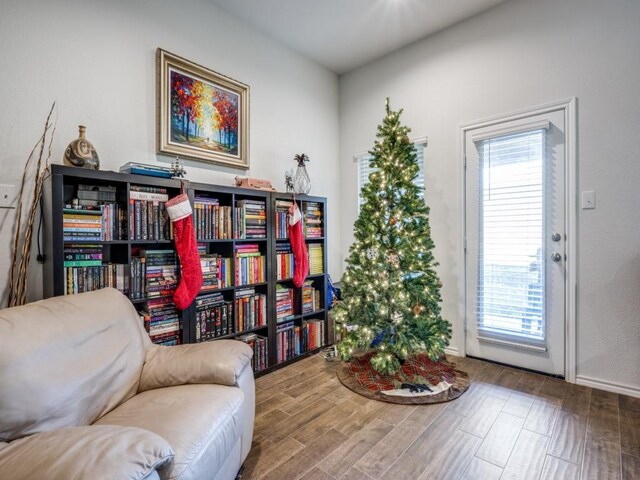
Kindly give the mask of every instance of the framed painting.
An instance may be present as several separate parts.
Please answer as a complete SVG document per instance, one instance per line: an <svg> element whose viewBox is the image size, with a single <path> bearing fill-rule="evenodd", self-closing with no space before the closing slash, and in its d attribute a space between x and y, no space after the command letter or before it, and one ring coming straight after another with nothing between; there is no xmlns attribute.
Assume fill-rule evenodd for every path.
<svg viewBox="0 0 640 480"><path fill-rule="evenodd" d="M244 169L249 169L249 117L249 86L161 49L157 49L157 56L157 147L159 153L178 156L211 163Z"/></svg>

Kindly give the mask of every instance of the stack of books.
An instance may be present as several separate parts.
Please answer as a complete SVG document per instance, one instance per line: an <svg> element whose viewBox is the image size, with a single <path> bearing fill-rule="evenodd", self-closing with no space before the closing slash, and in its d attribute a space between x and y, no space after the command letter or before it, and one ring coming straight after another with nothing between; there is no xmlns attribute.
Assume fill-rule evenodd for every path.
<svg viewBox="0 0 640 480"><path fill-rule="evenodd" d="M238 335L237 340L247 343L252 349L254 353L252 359L252 363L253 371L256 372L260 371L268 367L268 361L267 338L258 335L254 333L251 333L239 336Z"/></svg>
<svg viewBox="0 0 640 480"><path fill-rule="evenodd" d="M323 222L322 207L320 203L316 202L303 202L303 211L304 221L303 228L305 238L319 238L323 237Z"/></svg>
<svg viewBox="0 0 640 480"><path fill-rule="evenodd" d="M228 335L233 334L233 302L225 300L221 292L215 292L196 297L196 323L195 327L196 335L196 341L201 342Z"/></svg>
<svg viewBox="0 0 640 480"><path fill-rule="evenodd" d="M276 341L277 347L277 362L280 363L295 357L301 354L301 342L300 327L294 325L292 321L277 326L277 337Z"/></svg>
<svg viewBox="0 0 640 480"><path fill-rule="evenodd" d="M102 245L98 244L86 244L82 243L78 244L68 243L64 245L64 267L76 267L97 266L101 266L103 257L102 249Z"/></svg>
<svg viewBox="0 0 640 480"><path fill-rule="evenodd" d="M177 309L171 297L149 299L146 303L146 308L140 312L145 328L149 334L151 341L156 344L165 345L176 345L181 343L181 336L180 332L181 328L180 314Z"/></svg>
<svg viewBox="0 0 640 480"><path fill-rule="evenodd" d="M64 266L65 284L64 294L75 294L87 292L109 287L116 288L126 294L128 293L127 276L128 266L121 264L109 264L94 266Z"/></svg>
<svg viewBox="0 0 640 480"><path fill-rule="evenodd" d="M260 252L258 244L243 244L235 246L235 250L236 270L235 274L236 286L248 285L252 284L261 283L266 281L266 259Z"/></svg>
<svg viewBox="0 0 640 480"><path fill-rule="evenodd" d="M275 207L275 228L276 238L281 239L288 238L288 215L289 209L294 202L285 200L276 200Z"/></svg>
<svg viewBox="0 0 640 480"><path fill-rule="evenodd" d="M165 178L171 178L172 176L171 169L167 167L163 167L156 165L150 165L142 164L135 162L128 162L119 168L120 173L135 174L151 176Z"/></svg>
<svg viewBox="0 0 640 480"><path fill-rule="evenodd" d="M232 239L232 217L232 210L230 206L221 206L218 199L201 196L196 196L194 200L194 226L196 230L196 237L203 240Z"/></svg>
<svg viewBox="0 0 640 480"><path fill-rule="evenodd" d="M144 258L145 268L145 290L147 298L153 298L169 296L173 296L178 283L178 270L176 254L174 250L147 250L140 251L140 256Z"/></svg>
<svg viewBox="0 0 640 480"><path fill-rule="evenodd" d="M281 242L276 244L276 265L277 279L279 280L292 278L294 276L295 266L294 256L291 250L290 242Z"/></svg>
<svg viewBox="0 0 640 480"><path fill-rule="evenodd" d="M294 290L286 287L280 284L276 284L276 312L277 324L291 319L294 315Z"/></svg>
<svg viewBox="0 0 640 480"><path fill-rule="evenodd" d="M131 300L139 300L145 298L146 292L145 293L146 279L146 259L143 257L132 257L130 264L130 277L129 296Z"/></svg>
<svg viewBox="0 0 640 480"><path fill-rule="evenodd" d="M203 284L201 290L206 291L230 287L231 285L232 271L231 258L225 258L218 254L212 254L200 253L200 260L203 277Z"/></svg>
<svg viewBox="0 0 640 480"><path fill-rule="evenodd" d="M167 188L131 185L129 197L129 238L132 240L164 240L172 238L171 224L166 213L165 203L168 199Z"/></svg>
<svg viewBox="0 0 640 480"><path fill-rule="evenodd" d="M100 241L104 240L102 225L103 221L102 210L97 207L76 207L69 205L63 211L63 241Z"/></svg>
<svg viewBox="0 0 640 480"><path fill-rule="evenodd" d="M302 288L302 313L304 314L314 312L321 309L320 296L320 290L315 289L311 281L306 281Z"/></svg>
<svg viewBox="0 0 640 480"><path fill-rule="evenodd" d="M309 274L312 275L324 273L323 245L321 243L308 243L309 269Z"/></svg>
<svg viewBox="0 0 640 480"><path fill-rule="evenodd" d="M243 199L236 202L236 225L235 238L240 239L259 239L266 238L266 202L262 200Z"/></svg>
<svg viewBox="0 0 640 480"><path fill-rule="evenodd" d="M266 321L267 317L266 312L267 303L265 294L256 294L255 288L244 288L236 291L235 297L236 317L236 332L247 330L266 325Z"/></svg>
<svg viewBox="0 0 640 480"><path fill-rule="evenodd" d="M324 321L319 319L314 319L312 320L305 320L302 325L302 351L304 352L316 349L321 347L324 345L325 329Z"/></svg>

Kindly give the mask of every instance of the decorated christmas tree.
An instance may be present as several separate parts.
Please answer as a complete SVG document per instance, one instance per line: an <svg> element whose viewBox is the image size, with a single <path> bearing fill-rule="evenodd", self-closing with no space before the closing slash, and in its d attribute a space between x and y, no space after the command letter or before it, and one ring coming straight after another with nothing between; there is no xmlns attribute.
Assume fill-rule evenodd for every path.
<svg viewBox="0 0 640 480"><path fill-rule="evenodd" d="M349 360L356 349L373 350L377 353L371 358L371 366L383 375L396 372L405 359L422 352L427 353L432 360L437 360L448 344L451 333L450 324L441 317L441 285L435 270L437 264L433 256L434 244L430 236L429 209L419 195L420 189L414 182L419 170L415 149L408 136L410 129L400 123L401 110L397 112L390 110L388 98L386 104L386 117L378 128L377 139L371 152L371 166L374 170L361 193L364 201L354 227L355 241L350 248L346 271L341 281L342 299L334 308L334 317L345 332L338 348L343 360Z"/></svg>

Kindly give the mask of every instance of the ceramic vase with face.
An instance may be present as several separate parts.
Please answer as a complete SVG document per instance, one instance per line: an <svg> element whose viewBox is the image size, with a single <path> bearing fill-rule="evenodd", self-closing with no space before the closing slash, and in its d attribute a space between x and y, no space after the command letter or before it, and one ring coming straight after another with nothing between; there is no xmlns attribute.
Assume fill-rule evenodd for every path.
<svg viewBox="0 0 640 480"><path fill-rule="evenodd" d="M99 170L99 157L94 147L85 137L86 126L79 126L79 138L71 142L67 147L64 154L64 164L68 166L72 166Z"/></svg>

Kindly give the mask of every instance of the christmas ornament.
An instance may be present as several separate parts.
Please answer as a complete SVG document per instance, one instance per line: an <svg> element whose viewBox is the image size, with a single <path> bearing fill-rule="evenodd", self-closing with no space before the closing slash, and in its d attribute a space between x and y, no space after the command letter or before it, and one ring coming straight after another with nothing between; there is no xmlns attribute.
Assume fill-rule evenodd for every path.
<svg viewBox="0 0 640 480"><path fill-rule="evenodd" d="M373 260L375 259L377 255L377 251L372 247L371 247L366 250L366 255L369 260Z"/></svg>
<svg viewBox="0 0 640 480"><path fill-rule="evenodd" d="M174 294L174 301L178 309L183 310L189 307L199 292L203 282L203 277L196 239L191 206L187 194L182 193L166 202L165 206L174 228L174 240L181 266L181 274L180 283Z"/></svg>
<svg viewBox="0 0 640 480"><path fill-rule="evenodd" d="M396 268L399 266L399 256L397 253L393 252L389 252L387 255L387 260L390 265Z"/></svg>
<svg viewBox="0 0 640 480"><path fill-rule="evenodd" d="M421 311L422 310L420 305L416 304L413 308L413 311L415 315L418 315Z"/></svg>
<svg viewBox="0 0 640 480"><path fill-rule="evenodd" d="M397 222L397 219L395 217L391 217L390 219L390 223L393 227Z"/></svg>

